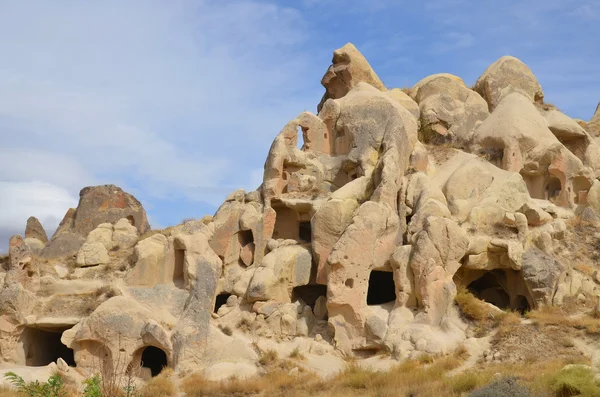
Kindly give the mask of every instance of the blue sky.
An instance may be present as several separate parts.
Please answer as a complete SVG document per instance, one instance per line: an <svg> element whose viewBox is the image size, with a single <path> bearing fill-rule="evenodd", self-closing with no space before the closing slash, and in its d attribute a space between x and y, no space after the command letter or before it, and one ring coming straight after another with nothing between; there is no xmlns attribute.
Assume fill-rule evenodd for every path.
<svg viewBox="0 0 600 397"><path fill-rule="evenodd" d="M427 75L443 72L454 73L472 85L485 68L502 55L514 55L528 64L541 82L547 100L571 116L589 120L600 98L599 46L600 28L600 3L596 0L415 1L385 0L313 0L281 1L255 0L88 1L0 0L0 240L5 243L11 234L22 233L28 216L35 215L51 233L69 207L76 206L81 187L113 182L141 199L155 228L179 223L183 218L211 215L229 192L240 187L250 190L259 186L265 158L272 140L287 121L306 109L314 112L323 92L319 81L331 61L332 51L350 41L359 48L388 87L409 87Z"/></svg>

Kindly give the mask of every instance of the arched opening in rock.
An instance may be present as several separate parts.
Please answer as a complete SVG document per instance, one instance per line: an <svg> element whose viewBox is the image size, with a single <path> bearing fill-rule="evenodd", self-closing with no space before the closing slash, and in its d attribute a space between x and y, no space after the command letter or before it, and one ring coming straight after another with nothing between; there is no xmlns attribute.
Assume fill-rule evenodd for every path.
<svg viewBox="0 0 600 397"><path fill-rule="evenodd" d="M133 216L134 215L130 215L126 217L126 218L132 226L136 226L135 224L135 220Z"/></svg>
<svg viewBox="0 0 600 397"><path fill-rule="evenodd" d="M312 240L311 223L310 221L303 221L298 223L298 231L299 239L305 242L311 242Z"/></svg>
<svg viewBox="0 0 600 397"><path fill-rule="evenodd" d="M252 232L252 230L244 230L238 232L238 239L242 247L253 242L254 240Z"/></svg>
<svg viewBox="0 0 600 397"><path fill-rule="evenodd" d="M184 285L184 270L185 250L177 248L174 251L174 258L173 279L173 283L178 287L182 288Z"/></svg>
<svg viewBox="0 0 600 397"><path fill-rule="evenodd" d="M292 293L292 301L301 300L308 305L313 309L318 298L322 296L326 297L327 291L327 286L323 285L311 284L312 285L297 286L293 288Z"/></svg>
<svg viewBox="0 0 600 397"><path fill-rule="evenodd" d="M22 346L25 361L24 364L28 366L44 366L57 361L60 357L70 366L75 366L74 354L73 350L62 344L61 339L63 332L72 327L41 328L25 327L19 340L19 345Z"/></svg>
<svg viewBox="0 0 600 397"><path fill-rule="evenodd" d="M495 271L487 272L485 274L469 284L467 288L474 295L480 299L492 304L501 309L505 309L510 308L510 298L498 278L505 277L504 272L500 270Z"/></svg>
<svg viewBox="0 0 600 397"><path fill-rule="evenodd" d="M587 178L580 176L574 178L572 183L573 185L574 200L575 204L579 204L583 205L587 203L587 193L591 187L591 183Z"/></svg>
<svg viewBox="0 0 600 397"><path fill-rule="evenodd" d="M224 293L217 295L217 296L215 300L214 313L217 313L220 307L227 303L228 298L232 295L229 293Z"/></svg>
<svg viewBox="0 0 600 397"><path fill-rule="evenodd" d="M161 349L153 346L147 346L143 350L141 358L141 366L144 368L149 368L151 372L152 377L158 376L163 369L168 365L167 356L165 352Z"/></svg>
<svg viewBox="0 0 600 397"><path fill-rule="evenodd" d="M392 272L374 270L370 273L367 297L367 305L378 305L394 301L396 297L395 289L396 290Z"/></svg>
<svg viewBox="0 0 600 397"><path fill-rule="evenodd" d="M301 126L299 126L298 129L297 136L298 134L297 144L297 148L301 150L303 150L305 146L305 142L303 130Z"/></svg>
<svg viewBox="0 0 600 397"><path fill-rule="evenodd" d="M559 196L562 190L562 186L560 181L557 177L553 176L550 176L546 184L546 199L550 200L551 199Z"/></svg>

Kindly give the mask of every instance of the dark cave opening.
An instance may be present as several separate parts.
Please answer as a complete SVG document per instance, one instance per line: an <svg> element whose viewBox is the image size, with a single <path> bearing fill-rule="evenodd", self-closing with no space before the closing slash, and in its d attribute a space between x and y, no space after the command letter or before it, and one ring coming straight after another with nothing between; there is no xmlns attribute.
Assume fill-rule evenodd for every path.
<svg viewBox="0 0 600 397"><path fill-rule="evenodd" d="M396 298L394 278L392 272L374 270L370 273L367 297L367 305L378 305L394 301Z"/></svg>
<svg viewBox="0 0 600 397"><path fill-rule="evenodd" d="M141 362L141 366L150 369L152 377L158 376L163 369L168 365L167 356L165 352L161 349L153 346L148 346L142 351Z"/></svg>
<svg viewBox="0 0 600 397"><path fill-rule="evenodd" d="M64 345L61 341L62 333L71 327L50 328L44 329L30 327L26 327L21 335L20 340L23 347L25 356L25 365L30 366L44 366L57 361L60 357L70 366L76 366L73 350Z"/></svg>
<svg viewBox="0 0 600 397"><path fill-rule="evenodd" d="M175 258L174 259L173 282L175 285L181 288L184 284L184 269L185 249L175 249L174 254Z"/></svg>
<svg viewBox="0 0 600 397"><path fill-rule="evenodd" d="M292 302L300 299L309 306L313 309L317 300L320 296L326 296L327 292L327 286L323 285L313 284L315 285L307 285L294 287L292 291Z"/></svg>
<svg viewBox="0 0 600 397"><path fill-rule="evenodd" d="M238 232L238 239L242 247L246 246L248 244L253 242L254 240L252 230L244 230Z"/></svg>
<svg viewBox="0 0 600 397"><path fill-rule="evenodd" d="M493 271L491 272L486 272L485 274L469 284L467 288L473 294L480 299L492 304L501 309L505 309L510 308L510 298L499 280L500 276L505 278L504 272L500 271Z"/></svg>
<svg viewBox="0 0 600 397"><path fill-rule="evenodd" d="M299 222L298 226L299 230L299 238L305 242L311 242L312 240L311 224L310 221L301 221L303 222Z"/></svg>
<svg viewBox="0 0 600 397"><path fill-rule="evenodd" d="M227 293L218 294L215 300L214 313L217 313L220 307L224 305L227 301L231 294Z"/></svg>

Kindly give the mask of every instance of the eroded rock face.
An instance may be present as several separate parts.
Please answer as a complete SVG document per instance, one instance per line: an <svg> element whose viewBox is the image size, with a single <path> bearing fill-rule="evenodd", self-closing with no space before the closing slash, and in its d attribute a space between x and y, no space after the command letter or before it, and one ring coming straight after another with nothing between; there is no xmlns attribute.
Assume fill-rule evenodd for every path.
<svg viewBox="0 0 600 397"><path fill-rule="evenodd" d="M69 209L46 248L42 251L42 256L46 258L57 258L76 254L89 234L100 225L108 223L114 224L124 218L130 225L125 225L123 221L117 225L116 235L121 237L117 243L118 247L131 247L138 238L129 237L135 234L143 234L150 230L145 211L138 200L115 185L103 185L101 186L87 187L81 190L79 203L77 209ZM129 226L135 227L136 231L132 231Z"/></svg>
<svg viewBox="0 0 600 397"><path fill-rule="evenodd" d="M419 103L420 115L420 139L425 142L442 141L450 141L454 140L463 144L469 143L475 130L489 114L487 102L477 93L467 88L462 80L458 77L446 74L440 74L427 77L416 84L412 90L413 97Z"/></svg>
<svg viewBox="0 0 600 397"><path fill-rule="evenodd" d="M487 101L490 111L494 110L502 100L506 96L514 92L519 92L526 96L530 102L537 102L542 103L544 98L542 88L530 69L522 62L516 58L509 56L504 56L489 66L476 82L474 89Z"/></svg>
<svg viewBox="0 0 600 397"><path fill-rule="evenodd" d="M36 217L28 217L25 233L25 238L34 238L39 240L43 243L47 243L48 239L45 230L39 221Z"/></svg>
<svg viewBox="0 0 600 397"><path fill-rule="evenodd" d="M564 259L563 240L571 238L570 227L600 228L599 149L591 134L594 123L579 123L542 101L542 90L529 68L513 57L503 57L488 68L471 91L458 76L439 74L423 78L411 89L387 89L363 56L351 43L335 51L332 64L321 81L326 91L316 114L303 112L286 124L275 137L266 158L262 184L254 191L235 190L213 215L150 233L145 213L139 201L113 185L84 188L77 208L68 211L52 239L46 244L45 233L35 218L29 220L25 238L13 236L0 278L0 358L25 365L33 334L44 341L50 328L72 349L78 370L92 372L99 361L114 366L158 359L154 364L191 372L203 369L206 376L217 379L231 373L256 374L258 356L247 340L256 339L258 344L297 338L299 346L317 357L337 351L387 350L395 359L452 352L471 332L453 303L459 283L493 307L523 311L562 302L568 297L591 299L600 294L600 277L583 274ZM148 348L156 349L151 359L146 356Z"/></svg>

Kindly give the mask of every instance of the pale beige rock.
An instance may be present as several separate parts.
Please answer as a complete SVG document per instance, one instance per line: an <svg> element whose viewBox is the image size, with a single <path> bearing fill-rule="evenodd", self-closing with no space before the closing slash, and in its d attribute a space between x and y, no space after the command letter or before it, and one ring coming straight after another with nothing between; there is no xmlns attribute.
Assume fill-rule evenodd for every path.
<svg viewBox="0 0 600 397"><path fill-rule="evenodd" d="M107 251L104 245L100 242L96 242L92 243L85 243L80 249L77 255L77 264L82 267L100 265L109 263L110 259Z"/></svg>
<svg viewBox="0 0 600 397"><path fill-rule="evenodd" d="M527 217L528 224L532 226L539 226L553 221L552 216L535 205L531 201L523 205L518 211L522 213Z"/></svg>
<svg viewBox="0 0 600 397"><path fill-rule="evenodd" d="M337 344L341 349L346 350L364 342L364 325L367 318L368 308L366 302L369 275L371 270L383 268L399 241L399 223L398 216L385 204L368 201L361 205L357 211L351 223L334 247L329 257L330 269L328 276L328 285L327 304L329 323L335 328L335 339Z"/></svg>
<svg viewBox="0 0 600 397"><path fill-rule="evenodd" d="M45 244L40 240L36 238L33 238L29 237L24 239L25 243L27 244L33 254L39 255L44 248L45 248Z"/></svg>
<svg viewBox="0 0 600 397"><path fill-rule="evenodd" d="M592 175L590 170L554 136L548 128L546 121L528 99L520 93L514 92L505 97L490 116L483 122L474 135L474 139L486 149L498 151L500 158L494 158L495 164L506 170L521 173L526 181L531 197L541 199L553 199L558 205L572 205L578 202L581 190L587 190L591 184Z"/></svg>
<svg viewBox="0 0 600 397"><path fill-rule="evenodd" d="M420 120L420 112L418 103L414 101L411 97L401 90L397 88L387 91L387 95L396 101L410 112L416 120Z"/></svg>
<svg viewBox="0 0 600 397"><path fill-rule="evenodd" d="M378 89L384 91L385 87L362 54L356 48L352 43L348 43L339 49L334 51L332 63L322 79L321 83L326 89L326 97L336 99L343 97L354 87L360 82L365 82Z"/></svg>
<svg viewBox="0 0 600 397"><path fill-rule="evenodd" d="M487 68L475 83L474 90L478 92L487 102L491 112L495 109L504 97L513 92L520 92L525 93L530 102L537 102L542 103L544 98L542 88L530 69L522 62L518 59L510 56L503 56Z"/></svg>
<svg viewBox="0 0 600 397"><path fill-rule="evenodd" d="M173 282L175 268L169 269L165 262L168 242L167 238L162 233L157 234L142 240L136 244L134 252L137 259L134 267L128 275L126 280L130 285L152 287L158 283L168 283ZM183 272L181 276L183 281Z"/></svg>
<svg viewBox="0 0 600 397"><path fill-rule="evenodd" d="M310 252L307 248L297 245L278 248L265 256L260 266L256 269L248 287L247 298L249 302L272 300L283 302L291 302L291 289L295 286L308 284L310 273L311 261L312 261Z"/></svg>
<svg viewBox="0 0 600 397"><path fill-rule="evenodd" d="M136 227L132 225L128 219L122 218L115 223L112 238L113 245L123 249L131 248L137 243L138 239L138 232Z"/></svg>
<svg viewBox="0 0 600 397"><path fill-rule="evenodd" d="M600 181L598 180L594 180L590 189L589 190L587 197L587 203L596 213L600 213Z"/></svg>
<svg viewBox="0 0 600 397"><path fill-rule="evenodd" d="M89 233L86 239L86 243L92 244L97 242L100 243L108 250L112 249L113 245L113 225L109 223L104 223L99 225L93 230Z"/></svg>
<svg viewBox="0 0 600 397"><path fill-rule="evenodd" d="M420 130L420 137L423 142L431 142L456 140L462 143L469 143L474 131L489 114L487 102L478 94L466 87L460 78L446 74L440 74L427 77L416 84L412 91L415 99L419 104L421 125Z"/></svg>

